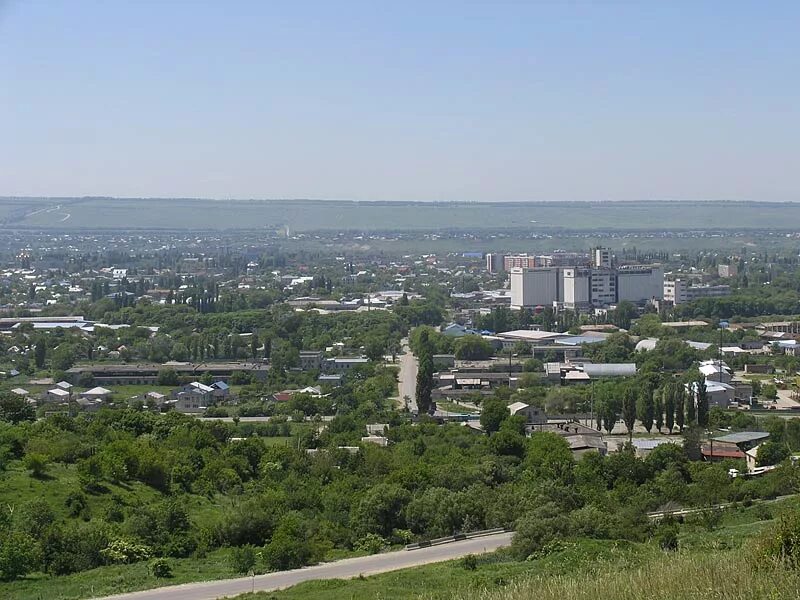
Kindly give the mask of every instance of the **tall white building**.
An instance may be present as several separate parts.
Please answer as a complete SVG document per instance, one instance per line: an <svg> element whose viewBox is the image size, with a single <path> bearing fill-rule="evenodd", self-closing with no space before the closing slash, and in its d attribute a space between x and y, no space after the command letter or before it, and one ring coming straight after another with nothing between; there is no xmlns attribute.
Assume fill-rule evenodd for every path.
<svg viewBox="0 0 800 600"><path fill-rule="evenodd" d="M664 274L662 266L637 266L620 267L617 271L617 301L623 301L640 302L652 299L662 299L664 292Z"/></svg>
<svg viewBox="0 0 800 600"><path fill-rule="evenodd" d="M569 267L562 270L563 292L563 302L567 308L573 308L584 305L588 305L591 300L590 288L591 270L586 268Z"/></svg>
<svg viewBox="0 0 800 600"><path fill-rule="evenodd" d="M529 308L540 306L548 306L561 299L559 291L560 285L560 268L535 268L531 269L519 268L510 269L511 305L512 309Z"/></svg>
<svg viewBox="0 0 800 600"><path fill-rule="evenodd" d="M592 256L592 265L596 268L611 268L611 251L607 248L598 247L593 249Z"/></svg>

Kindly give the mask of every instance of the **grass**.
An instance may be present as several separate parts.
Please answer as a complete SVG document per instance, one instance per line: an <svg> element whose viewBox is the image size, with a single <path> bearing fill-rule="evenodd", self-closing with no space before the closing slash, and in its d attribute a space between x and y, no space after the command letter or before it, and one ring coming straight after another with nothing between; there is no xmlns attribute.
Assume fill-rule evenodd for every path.
<svg viewBox="0 0 800 600"><path fill-rule="evenodd" d="M452 599L509 600L596 600L600 598L611 600L750 600L758 599L794 600L800 597L800 572L782 569L756 569L735 550L716 553L678 553L674 555L663 555L638 567L615 570L602 563L587 572L553 577L538 576L516 582L504 589L487 589L478 594L452 595Z"/></svg>
<svg viewBox="0 0 800 600"><path fill-rule="evenodd" d="M783 571L757 572L741 562L747 551L741 548L773 521L765 518L764 508L757 504L752 507L726 510L718 528L709 532L695 522L689 522L681 528L679 554L665 554L653 543L583 539L564 542L562 550L536 560L520 562L514 560L504 551L478 557L478 568L471 572L458 560L349 580L310 581L281 591L243 595L237 600L298 600L309 598L320 600L390 599L397 600L464 600L478 598L488 600L596 600L601 597L605 600L680 599L799 598L800 575ZM800 500L794 498L767 505L771 517L776 518L783 512L799 509ZM765 593L774 577L786 587L786 594L774 596ZM685 576L693 580L685 591L681 586ZM662 564L667 564L667 574L659 574ZM744 575L730 576L742 566ZM749 595L736 590L741 586Z"/></svg>
<svg viewBox="0 0 800 600"><path fill-rule="evenodd" d="M440 410L457 413L474 414L480 414L480 409L473 408L452 402L446 401L437 401L436 406Z"/></svg>
<svg viewBox="0 0 800 600"><path fill-rule="evenodd" d="M106 566L70 575L55 577L39 573L30 575L24 579L8 583L0 584L0 596L5 600L77 600L161 586L199 581L229 578L241 576L230 569L228 562L228 549L209 553L206 558L168 559L173 575L170 579L155 579L148 571L148 564L144 562L128 565Z"/></svg>

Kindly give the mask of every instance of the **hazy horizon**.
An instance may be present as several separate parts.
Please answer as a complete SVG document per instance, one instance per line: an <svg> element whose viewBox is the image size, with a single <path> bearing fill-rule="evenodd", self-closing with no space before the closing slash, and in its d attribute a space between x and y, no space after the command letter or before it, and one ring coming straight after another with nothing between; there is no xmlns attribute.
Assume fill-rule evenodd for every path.
<svg viewBox="0 0 800 600"><path fill-rule="evenodd" d="M616 3L406 3L386 6L369 3L175 3L27 2L0 0L0 194L12 197L80 197L242 199L303 199L396 202L800 201L800 113L796 73L800 64L800 4L779 1L764 7L742 2L622 4Z"/></svg>

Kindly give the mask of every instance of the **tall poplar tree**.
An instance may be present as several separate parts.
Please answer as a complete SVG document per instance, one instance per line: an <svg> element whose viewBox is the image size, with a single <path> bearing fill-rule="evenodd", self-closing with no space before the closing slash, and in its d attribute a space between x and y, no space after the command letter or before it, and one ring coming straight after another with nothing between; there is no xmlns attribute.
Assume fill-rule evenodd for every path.
<svg viewBox="0 0 800 600"><path fill-rule="evenodd" d="M681 432L683 432L685 421L685 405L686 395L684 386L680 384L677 384L675 390L675 422Z"/></svg>
<svg viewBox="0 0 800 600"><path fill-rule="evenodd" d="M629 440L632 440L632 436L637 414L636 407L637 395L635 390L630 384L625 390L623 395L622 414L623 421L628 429Z"/></svg>
<svg viewBox="0 0 800 600"><path fill-rule="evenodd" d="M671 434L674 426L675 418L675 384L669 383L664 387L663 398L665 413L665 424L669 434Z"/></svg>
<svg viewBox="0 0 800 600"><path fill-rule="evenodd" d="M697 423L702 427L707 427L708 423L708 412L709 408L707 390L705 381L701 379L697 383Z"/></svg>

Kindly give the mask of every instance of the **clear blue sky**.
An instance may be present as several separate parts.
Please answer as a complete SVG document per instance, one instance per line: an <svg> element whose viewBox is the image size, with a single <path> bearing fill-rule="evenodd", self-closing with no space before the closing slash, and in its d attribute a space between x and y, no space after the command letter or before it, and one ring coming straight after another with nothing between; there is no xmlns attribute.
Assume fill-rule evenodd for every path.
<svg viewBox="0 0 800 600"><path fill-rule="evenodd" d="M324 1L0 0L0 195L83 195L410 200L535 200L738 199L800 201L800 2L671 1L589 2Z"/></svg>

